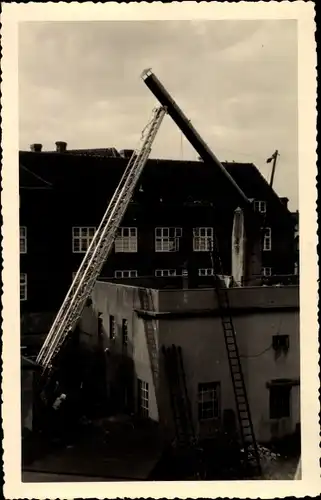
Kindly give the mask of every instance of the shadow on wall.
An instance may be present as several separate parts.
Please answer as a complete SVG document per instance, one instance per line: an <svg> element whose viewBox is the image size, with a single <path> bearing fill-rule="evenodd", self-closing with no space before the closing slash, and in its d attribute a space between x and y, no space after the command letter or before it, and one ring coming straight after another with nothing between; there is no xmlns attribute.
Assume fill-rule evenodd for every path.
<svg viewBox="0 0 321 500"><path fill-rule="evenodd" d="M132 344L128 341L124 346L114 340L109 338L109 332L106 331L103 325L102 314L94 309L92 300L88 299L87 303L79 323L79 341L80 349L83 354L83 358L91 365L89 379L89 385L96 396L95 400L99 400L101 409L105 415L113 415L119 413L131 414L136 412L135 403L135 379L136 379L133 360L129 355L132 351Z"/></svg>

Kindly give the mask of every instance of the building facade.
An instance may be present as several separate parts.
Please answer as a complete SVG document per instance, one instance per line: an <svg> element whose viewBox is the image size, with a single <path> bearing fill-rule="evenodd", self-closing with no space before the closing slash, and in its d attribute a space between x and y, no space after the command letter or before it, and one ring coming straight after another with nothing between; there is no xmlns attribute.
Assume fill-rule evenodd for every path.
<svg viewBox="0 0 321 500"><path fill-rule="evenodd" d="M80 330L84 332L83 341L90 345L96 344L99 334L107 354L106 377L109 398L116 403L116 411L130 411L162 423L165 428L172 429L173 424L168 381L162 356L162 346L181 346L187 386L196 432L200 438L209 438L224 427L228 415L236 414L233 390L221 321L214 289L193 289L186 290L172 289L150 290L154 311L141 308L140 287L99 281L96 285L92 297L92 306L85 310L81 321ZM255 433L259 442L266 442L294 434L300 423L299 291L297 286L282 287L249 287L228 289L229 299L245 380ZM159 372L156 393L146 334L146 324L151 325L155 336Z"/></svg>
<svg viewBox="0 0 321 500"><path fill-rule="evenodd" d="M34 330L35 320L38 330L46 330L47 326L41 324L42 316L31 321L29 316L45 313L49 316L59 308L121 177L130 156L130 150L119 153L115 149L86 152L66 150L66 143L58 143L56 152L42 152L40 145L34 145L32 151L19 153L20 177L20 294L23 330L27 333ZM217 182L215 169L200 162L174 161L150 159L143 172L135 193L123 220L113 249L101 273L103 278L132 279L138 276L173 277L187 274L194 286L206 285L214 272L210 250L214 231L217 235L225 274L231 274L231 239L235 201L229 192L228 186ZM262 242L262 275L267 276L289 275L294 274L293 221L287 207L273 191L254 165L233 163L224 165L248 197L254 199L254 208L264 215L266 232Z"/></svg>

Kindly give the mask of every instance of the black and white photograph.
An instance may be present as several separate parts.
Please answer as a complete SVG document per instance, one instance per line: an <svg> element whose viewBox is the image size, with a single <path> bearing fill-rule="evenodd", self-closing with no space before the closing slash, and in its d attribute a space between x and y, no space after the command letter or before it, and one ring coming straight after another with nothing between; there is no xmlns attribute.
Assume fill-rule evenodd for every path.
<svg viewBox="0 0 321 500"><path fill-rule="evenodd" d="M35 496L49 484L55 498L67 483L120 484L114 495L121 496L121 484L129 484L126 497L137 483L168 485L176 497L175 483L185 484L187 497L192 495L189 485L213 484L204 496L215 495L216 485L256 484L243 495L260 495L274 483L274 496L281 496L278 483L293 492L294 484L305 484L305 494L314 495L314 485L321 485L318 460L317 379L310 407L310 425L302 379L309 385L308 369L317 377L317 335L315 283L316 271L315 228L310 231L304 221L315 222L315 116L302 117L301 108L314 111L315 94L305 103L300 72L302 29L295 5L286 16L277 2L262 3L262 16L232 16L227 16L167 18L142 16L88 17L73 18L66 7L66 17L43 15L16 23L18 105L12 165L3 165L3 179L14 169L15 209L11 254L19 297L10 314L16 315L14 333L4 321L4 335L14 336L19 393L15 398L21 434L15 436L19 449L18 482ZM307 76L313 76L315 46L306 53ZM313 8L307 8L303 17L313 30ZM310 475L305 465L309 455L306 443L312 443ZM317 432L305 441L305 429ZM86 497L79 484L77 494ZM274 3L276 16L268 9ZM311 327L306 327L310 309ZM232 496L241 496L236 487ZM302 348L302 335L308 345Z"/></svg>

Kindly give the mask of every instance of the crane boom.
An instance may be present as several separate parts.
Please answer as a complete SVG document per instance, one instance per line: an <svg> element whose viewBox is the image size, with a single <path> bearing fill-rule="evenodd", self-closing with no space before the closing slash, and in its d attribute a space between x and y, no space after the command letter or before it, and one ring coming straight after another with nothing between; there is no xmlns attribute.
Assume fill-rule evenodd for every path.
<svg viewBox="0 0 321 500"><path fill-rule="evenodd" d="M223 268L218 246L217 237L214 232L213 249L213 257L214 281L228 358L232 383L234 391L241 438L248 463L253 457L258 473L261 469L260 460L251 415L237 342L227 290L221 286L218 276L223 274ZM144 71L141 76L148 88L152 92L162 105L166 107L167 112L204 161L215 166L228 181L239 206L245 211L253 215L251 202L216 157L185 115L152 71L150 69ZM251 217L251 222L255 221Z"/></svg>
<svg viewBox="0 0 321 500"><path fill-rule="evenodd" d="M168 113L184 135L197 152L203 161L205 162L214 164L229 182L236 196L240 206L244 209L252 207L250 201L212 151L196 130L192 124L156 76L150 69L142 71L141 77L146 85L149 89L159 101L162 106L166 107Z"/></svg>
<svg viewBox="0 0 321 500"><path fill-rule="evenodd" d="M162 106L154 110L154 114L152 119L145 129L145 137L142 138L143 142L139 151L134 152L96 232L71 286L37 357L37 363L41 365L44 370L51 368L51 363L67 336L75 328L87 300L101 271L103 265L111 250L120 223L124 215L133 193L135 187L142 171L150 154L152 145L166 112Z"/></svg>

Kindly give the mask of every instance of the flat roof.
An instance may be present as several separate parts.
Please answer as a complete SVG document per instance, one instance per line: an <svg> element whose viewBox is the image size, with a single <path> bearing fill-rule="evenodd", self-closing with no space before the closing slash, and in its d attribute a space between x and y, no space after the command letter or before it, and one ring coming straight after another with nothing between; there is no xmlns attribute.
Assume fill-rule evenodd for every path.
<svg viewBox="0 0 321 500"><path fill-rule="evenodd" d="M202 280L198 286L188 286L188 277L187 279L181 276L167 277L143 276L137 278L119 279L111 277L100 277L96 282L105 283L109 283L114 285L132 288L145 288L152 289L156 291L164 290L169 291L178 291L180 290L185 292L190 291L209 291L214 289L214 277L203 277ZM252 285L240 287L234 286L230 289L245 290L253 288L278 288L299 287L299 277L296 275L281 275L283 276L262 277L258 277L257 280L252 280Z"/></svg>

